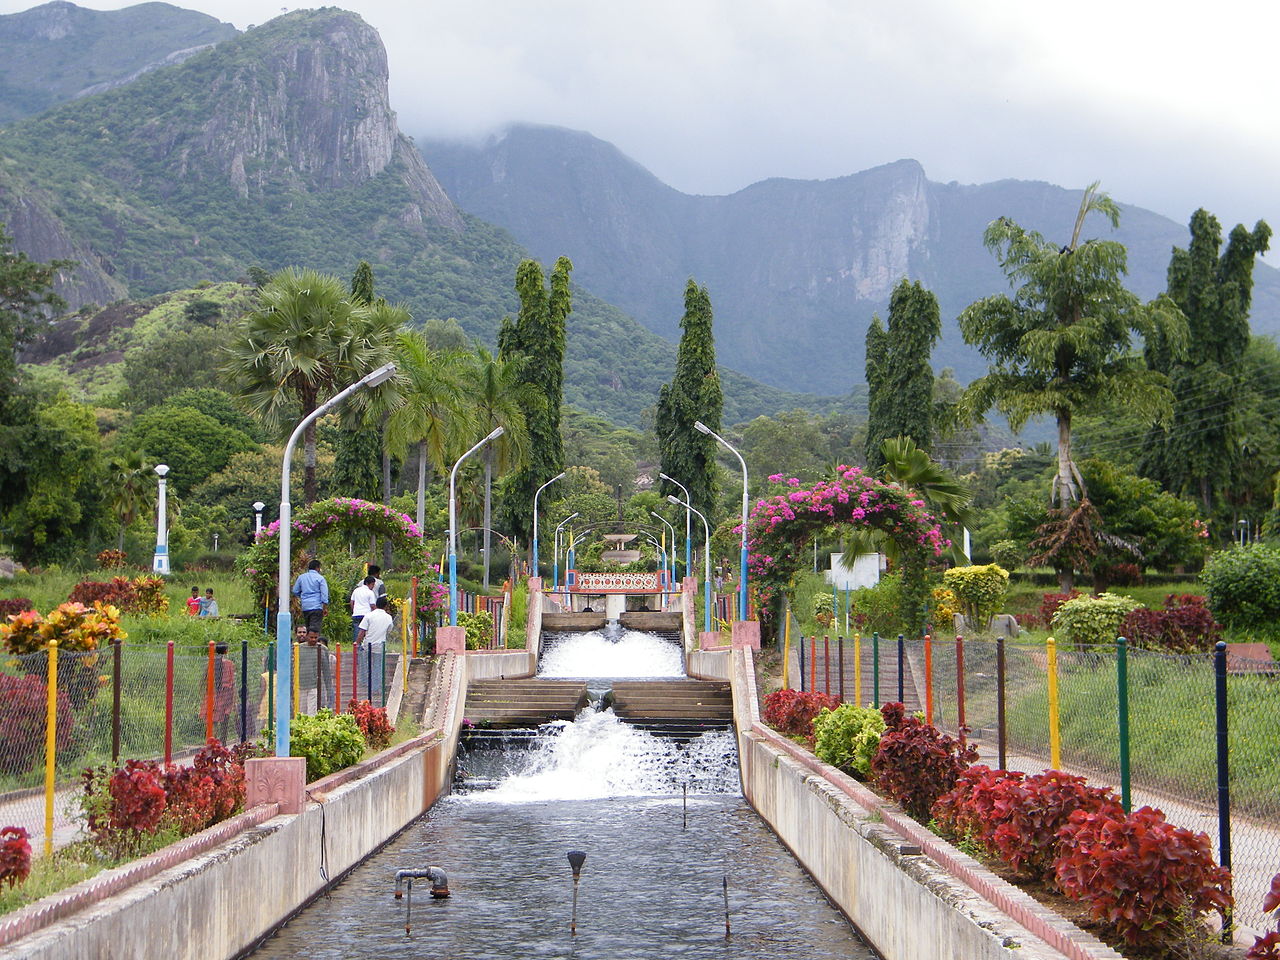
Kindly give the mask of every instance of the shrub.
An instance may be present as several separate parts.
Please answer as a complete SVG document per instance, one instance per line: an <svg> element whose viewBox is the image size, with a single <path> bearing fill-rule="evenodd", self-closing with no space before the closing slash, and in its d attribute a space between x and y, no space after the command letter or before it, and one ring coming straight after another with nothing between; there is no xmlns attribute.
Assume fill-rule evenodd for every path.
<svg viewBox="0 0 1280 960"><path fill-rule="evenodd" d="M112 548L108 548L99 552L96 557L96 561L99 567L106 570L117 569L123 569L127 564L127 557L124 551Z"/></svg>
<svg viewBox="0 0 1280 960"><path fill-rule="evenodd" d="M1257 938L1245 956L1245 960L1280 960L1280 931L1273 931ZM1280 908L1280 872L1271 879L1270 888L1263 902L1263 913L1269 913Z"/></svg>
<svg viewBox="0 0 1280 960"><path fill-rule="evenodd" d="M953 567L943 573L943 584L958 598L969 630L986 631L994 614L999 613L1008 589L1008 572L998 564Z"/></svg>
<svg viewBox="0 0 1280 960"><path fill-rule="evenodd" d="M840 705L839 700L825 694L784 689L768 694L764 701L763 720L771 727L786 735L813 739L813 722L821 709L834 709Z"/></svg>
<svg viewBox="0 0 1280 960"><path fill-rule="evenodd" d="M521 581L512 588L510 603L511 607L508 622L508 627L505 639L505 646L509 649L525 649L527 645L526 623L527 619L528 597L528 588L526 582Z"/></svg>
<svg viewBox="0 0 1280 960"><path fill-rule="evenodd" d="M1082 596L1079 591L1073 590L1068 593L1061 593L1051 592L1043 594L1037 615L1040 623L1047 625L1051 624L1054 616L1064 602Z"/></svg>
<svg viewBox="0 0 1280 960"><path fill-rule="evenodd" d="M466 636L466 648L470 650L485 649L491 646L493 639L494 624L492 615L486 611L481 611L474 613L460 612L457 617L458 625L465 628Z"/></svg>
<svg viewBox="0 0 1280 960"><path fill-rule="evenodd" d="M939 797L954 788L957 778L978 756L976 749L965 745L915 716L906 716L903 703L886 703L881 711L887 726L872 760L871 769L876 785L905 808L910 814L923 822L928 818L930 809Z"/></svg>
<svg viewBox="0 0 1280 960"><path fill-rule="evenodd" d="M1075 811L1059 833L1061 848L1054 867L1058 885L1068 897L1089 903L1092 915L1113 925L1130 945L1151 938L1167 940L1182 927L1188 913L1196 920L1213 911L1222 915L1231 907L1230 872L1214 863L1209 836L1170 825L1161 811L1146 806L1125 817L1116 817L1107 812Z"/></svg>
<svg viewBox="0 0 1280 960"><path fill-rule="evenodd" d="M130 611L143 614L154 615L165 613L169 610L169 599L166 592L166 581L161 577L150 575L143 575L134 579L133 584L135 595L134 603Z"/></svg>
<svg viewBox="0 0 1280 960"><path fill-rule="evenodd" d="M18 614L35 609L32 603L28 598L22 597L15 598L0 599L0 620L6 620L9 616Z"/></svg>
<svg viewBox="0 0 1280 960"><path fill-rule="evenodd" d="M820 592L812 597L812 615L815 622L829 628L835 619L833 598L830 593Z"/></svg>
<svg viewBox="0 0 1280 960"><path fill-rule="evenodd" d="M290 729L290 755L307 758L307 781L311 782L359 761L366 749L366 742L353 716L349 714L335 715L327 709L322 709L313 715L302 715L293 719Z"/></svg>
<svg viewBox="0 0 1280 960"><path fill-rule="evenodd" d="M32 769L38 758L43 758L46 741L47 690L45 680L36 675L14 676L0 674L0 773L11 775L23 774ZM55 744L59 753L67 748L72 740L73 718L71 704L65 692L60 690L57 697Z"/></svg>
<svg viewBox="0 0 1280 960"><path fill-rule="evenodd" d="M1026 555L1024 547L1016 541L1006 539L997 541L991 545L990 550L991 557L996 565L1007 570L1013 570L1022 565Z"/></svg>
<svg viewBox="0 0 1280 960"><path fill-rule="evenodd" d="M0 882L4 882L11 888L25 880L30 872L32 852L27 829L15 826L7 826L0 830Z"/></svg>
<svg viewBox="0 0 1280 960"><path fill-rule="evenodd" d="M975 839L990 853L994 854L993 844L987 841L996 824L988 825L987 819L991 814L997 796L1004 792L1006 781L1021 782L1025 777L1024 773L993 769L983 764L975 764L958 774L953 788L939 796L931 808L932 818L947 835L963 840Z"/></svg>
<svg viewBox="0 0 1280 960"><path fill-rule="evenodd" d="M1163 609L1155 610L1143 607L1129 612L1121 626L1122 635L1139 647L1156 647L1182 653L1211 650L1218 640L1222 639L1222 629L1206 606L1203 597L1188 594L1182 595L1169 594L1165 597Z"/></svg>
<svg viewBox="0 0 1280 960"><path fill-rule="evenodd" d="M1120 635L1119 630L1126 616L1133 610L1140 606L1139 602L1131 598L1114 594L1105 593L1097 596L1081 596L1068 600L1062 604L1052 618L1053 627L1077 646L1096 645L1113 642Z"/></svg>
<svg viewBox="0 0 1280 960"><path fill-rule="evenodd" d="M815 742L815 753L822 760L862 779L869 777L871 760L886 726L881 713L873 708L864 708L851 704L845 704L833 709L823 707L813 721L812 726Z"/></svg>
<svg viewBox="0 0 1280 960"><path fill-rule="evenodd" d="M895 632L902 627L902 581L900 573L892 573L882 576L876 586L858 589L851 594L851 613L858 630L864 633L874 632L887 633Z"/></svg>
<svg viewBox="0 0 1280 960"><path fill-rule="evenodd" d="M384 708L375 707L368 701L359 701L353 698L349 704L349 709L366 741L369 749L380 750L388 746L395 729L390 723Z"/></svg>
<svg viewBox="0 0 1280 960"><path fill-rule="evenodd" d="M119 857L137 848L143 835L155 831L167 805L163 774L157 762L131 759L120 769L112 769L108 764L83 771L81 804L86 817L86 825L96 844L114 857Z"/></svg>
<svg viewBox="0 0 1280 960"><path fill-rule="evenodd" d="M1137 564L1130 562L1119 562L1110 564L1102 564L1095 566L1093 570L1095 589L1100 585L1107 586L1141 586L1146 582L1142 569Z"/></svg>
<svg viewBox="0 0 1280 960"><path fill-rule="evenodd" d="M81 604L86 607L91 607L96 603L106 603L127 611L131 610L136 597L136 590L132 580L123 576L115 576L110 582L90 581L81 581L72 588L68 598L70 602Z"/></svg>
<svg viewBox="0 0 1280 960"><path fill-rule="evenodd" d="M933 622L935 629L940 628L944 631L950 631L953 627L955 614L960 612L960 602L953 592L945 587L937 587L932 590Z"/></svg>
<svg viewBox="0 0 1280 960"><path fill-rule="evenodd" d="M1218 551L1210 556L1201 574L1206 590L1208 605L1216 620L1230 628L1266 628L1280 618L1280 547L1264 544L1249 544Z"/></svg>

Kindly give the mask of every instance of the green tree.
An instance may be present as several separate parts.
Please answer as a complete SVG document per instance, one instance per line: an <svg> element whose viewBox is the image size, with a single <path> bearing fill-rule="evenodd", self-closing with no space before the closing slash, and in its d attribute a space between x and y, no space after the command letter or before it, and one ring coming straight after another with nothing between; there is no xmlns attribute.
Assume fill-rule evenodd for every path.
<svg viewBox="0 0 1280 960"><path fill-rule="evenodd" d="M257 307L235 325L224 371L237 383L243 405L273 429L290 430L295 416L306 417L328 398L392 359L394 341L404 311L374 308L352 302L340 280L330 275L291 268L278 273L259 291ZM316 434L314 422L304 432L304 500L309 503L316 498Z"/></svg>
<svg viewBox="0 0 1280 960"><path fill-rule="evenodd" d="M723 393L716 366L712 308L708 291L690 278L685 289L685 311L680 324L683 331L679 345L673 381L660 390L655 419L655 430L658 440L662 472L681 482L688 490L692 506L706 513L710 521L717 507L718 491L716 460L717 444L714 439L694 429L694 423L699 420L714 431L721 432ZM681 496L679 489L663 480L661 493Z"/></svg>
<svg viewBox="0 0 1280 960"><path fill-rule="evenodd" d="M127 385L121 396L123 405L132 410L141 411L160 404L185 389L216 389L225 385L225 377L218 367L230 338L230 326L224 324L216 326L195 325L179 335L150 336L126 347L123 360L123 380Z"/></svg>
<svg viewBox="0 0 1280 960"><path fill-rule="evenodd" d="M139 515L149 508L151 501L153 465L140 449L131 449L112 455L107 464L107 475L111 505L120 524L117 539L117 550L123 550L125 533Z"/></svg>
<svg viewBox="0 0 1280 960"><path fill-rule="evenodd" d="M1134 337L1159 338L1173 354L1181 355L1186 343L1186 321L1174 302L1164 295L1145 305L1123 285L1127 252L1119 242L1080 238L1088 214L1098 211L1118 226L1119 207L1093 184L1085 190L1069 243L1060 246L1004 217L989 224L983 240L996 255L1015 290L1013 297L998 295L979 300L963 311L958 322L965 339L991 362L987 374L970 384L962 400L963 410L976 420L994 405L1017 430L1033 415L1048 414L1055 418L1058 434L1057 469L1051 484L1050 499L1066 517L1082 497L1084 486L1070 449L1073 416L1118 399L1155 420L1167 416L1173 400L1163 375L1147 368L1134 349ZM1071 588L1071 569L1059 568L1061 588Z"/></svg>
<svg viewBox="0 0 1280 960"><path fill-rule="evenodd" d="M1197 496L1204 511L1211 514L1220 495L1236 487L1243 456L1240 402L1245 355L1250 343L1249 319L1255 258L1267 251L1272 229L1262 220L1250 231L1237 224L1220 256L1222 240L1219 221L1202 208L1193 213L1189 226L1191 238L1187 249L1175 248L1169 265L1167 291L1187 318L1190 348L1184 356L1170 349L1158 336L1147 341L1147 365L1169 377L1174 399L1172 414L1166 424L1151 427L1140 463L1141 470L1178 494Z"/></svg>
<svg viewBox="0 0 1280 960"><path fill-rule="evenodd" d="M908 437L927 454L933 440L934 376L930 363L932 349L941 333L939 306L934 295L919 284L903 278L891 295L887 330L881 327L878 317L874 317L868 329L866 345L866 375L869 392L868 424L865 450L867 465L873 471L882 466L882 442L891 437Z"/></svg>
<svg viewBox="0 0 1280 960"><path fill-rule="evenodd" d="M191 407L163 404L137 416L121 441L144 454L154 462L167 464L170 468L169 480L175 490L187 492L224 467L234 454L255 449L257 445L243 432L224 426L212 417Z"/></svg>
<svg viewBox="0 0 1280 960"><path fill-rule="evenodd" d="M567 320L572 308L569 278L573 265L567 257L559 257L550 276L549 291L545 285L542 268L535 260L523 260L517 268L516 289L521 304L517 319L504 318L498 336L498 355L509 362L524 357L521 380L540 395L540 404L526 416L531 453L524 466L510 475L504 486L504 524L510 534L528 536L532 523L532 501L538 486L564 469L563 444L560 429L564 382L563 371Z"/></svg>
<svg viewBox="0 0 1280 960"><path fill-rule="evenodd" d="M46 264L31 260L26 254L12 250L12 240L0 222L0 417L4 416L4 406L16 388L18 379L17 356L22 347L29 342L50 314L65 307L65 303L54 291L54 283L61 271L74 265L71 261L55 260Z"/></svg>

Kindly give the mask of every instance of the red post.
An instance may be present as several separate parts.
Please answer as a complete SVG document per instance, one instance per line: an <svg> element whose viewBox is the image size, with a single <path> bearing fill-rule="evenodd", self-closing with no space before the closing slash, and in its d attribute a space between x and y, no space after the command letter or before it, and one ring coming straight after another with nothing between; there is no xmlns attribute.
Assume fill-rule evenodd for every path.
<svg viewBox="0 0 1280 960"><path fill-rule="evenodd" d="M214 678L216 665L215 660L215 642L211 640L208 644L208 663L206 689L205 715L206 723L206 743L211 742L213 738L214 683Z"/></svg>
<svg viewBox="0 0 1280 960"><path fill-rule="evenodd" d="M352 701L358 700L358 657L359 655L357 643L353 642L352 649L352 658L351 681L352 681L351 696Z"/></svg>
<svg viewBox="0 0 1280 960"><path fill-rule="evenodd" d="M925 703L926 723L933 725L933 674L932 651L932 635L926 634L924 641L925 685L926 705Z"/></svg>
<svg viewBox="0 0 1280 960"><path fill-rule="evenodd" d="M831 688L830 663L830 649L829 636L824 634L824 682L826 695L830 696Z"/></svg>
<svg viewBox="0 0 1280 960"><path fill-rule="evenodd" d="M962 745L966 742L965 704L964 679L964 649L962 636L956 635L956 642L957 679L958 729L959 738Z"/></svg>
<svg viewBox="0 0 1280 960"><path fill-rule="evenodd" d="M416 575L411 578L412 646L412 656L416 659L418 656L419 614L418 597L418 587L419 581Z"/></svg>
<svg viewBox="0 0 1280 960"><path fill-rule="evenodd" d="M810 646L810 690L816 693L816 634L811 637Z"/></svg>
<svg viewBox="0 0 1280 960"><path fill-rule="evenodd" d="M335 714L342 714L341 692L342 670L341 666L342 662L342 645L340 641L335 644L336 654L335 666L334 687L336 692L335 699Z"/></svg>
<svg viewBox="0 0 1280 960"><path fill-rule="evenodd" d="M172 762L173 712L174 664L174 640L169 640L167 645L165 696L165 732L164 757L166 765Z"/></svg>

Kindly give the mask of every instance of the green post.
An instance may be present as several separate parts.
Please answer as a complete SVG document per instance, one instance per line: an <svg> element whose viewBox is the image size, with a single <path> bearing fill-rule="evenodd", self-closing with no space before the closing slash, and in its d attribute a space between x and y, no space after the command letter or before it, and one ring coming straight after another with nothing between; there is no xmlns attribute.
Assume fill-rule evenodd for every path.
<svg viewBox="0 0 1280 960"><path fill-rule="evenodd" d="M1127 640L1122 636L1116 639L1117 657L1119 758L1122 806L1127 815L1131 810L1129 706L1127 670Z"/></svg>
<svg viewBox="0 0 1280 960"><path fill-rule="evenodd" d="M268 725L274 732L275 718L275 669L276 659L275 652L276 644L274 640L268 642L268 682L267 686L268 706Z"/></svg>
<svg viewBox="0 0 1280 960"><path fill-rule="evenodd" d="M879 639L878 632L873 632L872 643L873 641L873 705L878 709L880 706L880 672Z"/></svg>
<svg viewBox="0 0 1280 960"><path fill-rule="evenodd" d="M381 661L381 672L382 676L381 683L381 707L385 710L387 698L386 665L386 653L387 643L385 640L382 646Z"/></svg>

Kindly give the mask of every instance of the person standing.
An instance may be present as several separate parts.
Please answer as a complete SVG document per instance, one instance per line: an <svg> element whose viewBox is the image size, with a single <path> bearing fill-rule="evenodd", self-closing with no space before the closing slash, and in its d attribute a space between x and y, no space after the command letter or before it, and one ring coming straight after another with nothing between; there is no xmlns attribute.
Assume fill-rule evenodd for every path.
<svg viewBox="0 0 1280 960"><path fill-rule="evenodd" d="M318 634L321 630L329 601L329 591L327 581L320 572L321 561L317 558L311 560L308 566L308 570L299 576L293 585L292 594L298 598L304 622L309 629L314 628Z"/></svg>
<svg viewBox="0 0 1280 960"><path fill-rule="evenodd" d="M200 615L203 604L198 587L193 586L191 596L187 599L186 604L187 613L191 616L198 616Z"/></svg>
<svg viewBox="0 0 1280 960"><path fill-rule="evenodd" d="M357 674L364 682L368 700L372 703L382 695L383 680L381 666L385 642L394 620L388 610L388 598L383 596L377 598L375 607L360 623L356 639Z"/></svg>
<svg viewBox="0 0 1280 960"><path fill-rule="evenodd" d="M200 606L200 617L216 617L220 616L220 612L218 604L214 596L213 588L207 588L203 599Z"/></svg>
<svg viewBox="0 0 1280 960"><path fill-rule="evenodd" d="M357 638L361 622L376 606L377 595L375 591L377 580L375 576L369 574L353 591L350 597L350 602L352 617L352 633L353 641Z"/></svg>
<svg viewBox="0 0 1280 960"><path fill-rule="evenodd" d="M214 672L214 696L210 705L212 722L217 740L226 745L231 722L237 689L234 661L227 657L228 647L227 643L217 643L215 647Z"/></svg>
<svg viewBox="0 0 1280 960"><path fill-rule="evenodd" d="M317 630L308 627L305 640L299 649L299 671L300 713L313 714L320 708L329 708L333 702L334 696L330 656L327 646Z"/></svg>
<svg viewBox="0 0 1280 960"><path fill-rule="evenodd" d="M387 596L387 592L384 581L380 577L381 571L380 566L372 564L367 565L367 576L373 577L375 581L373 588L375 597L382 597Z"/></svg>

